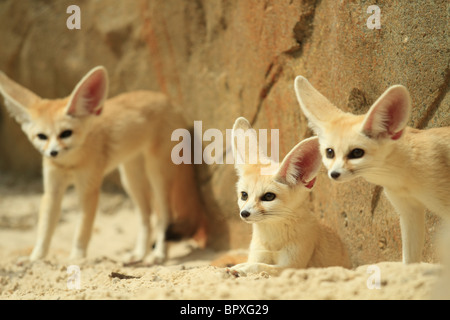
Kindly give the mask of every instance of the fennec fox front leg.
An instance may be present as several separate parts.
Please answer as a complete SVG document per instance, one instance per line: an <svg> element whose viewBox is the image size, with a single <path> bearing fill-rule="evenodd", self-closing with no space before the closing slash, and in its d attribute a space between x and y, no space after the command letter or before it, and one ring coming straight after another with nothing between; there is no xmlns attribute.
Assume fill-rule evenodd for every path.
<svg viewBox="0 0 450 320"><path fill-rule="evenodd" d="M152 262L162 262L166 255L165 236L168 226L180 226L177 230L181 236L189 237L193 235L201 247L206 246L206 215L196 187L193 167L185 164L175 165L171 160L171 134L176 129L185 127L184 119L174 110L169 101L163 94L147 91L136 91L122 94L107 100L108 84L107 71L102 67L95 67L77 85L68 98L52 100L43 99L10 79L0 72L0 92L4 98L7 109L21 126L31 142L43 156L44 193L40 209L36 244L30 258L34 260L45 257L60 213L63 194L69 185L76 185L82 213L72 248L71 258L85 257L91 235L98 203L100 188L104 175L119 166L125 187L141 213L140 230L134 254L135 259L142 259L148 253L150 241L156 239L155 251L152 255ZM153 231L150 226L150 214L155 211L156 223Z"/></svg>
<svg viewBox="0 0 450 320"><path fill-rule="evenodd" d="M69 177L65 174L63 170L50 166L44 166L43 174L44 194L42 198L39 213L37 232L37 238L35 246L30 256L30 260L35 260L43 257L47 255L50 242L56 226L58 222L61 208L62 199L69 183Z"/></svg>
<svg viewBox="0 0 450 320"><path fill-rule="evenodd" d="M297 268L339 266L350 267L350 261L346 250L340 239L332 230L321 224L316 219L305 207L304 203L309 192L315 183L317 174L321 166L321 162L317 138L309 138L296 145L284 159L280 165L266 158L254 147L257 143L256 133L245 118L237 118L233 128L233 151L235 159L235 166L239 178L237 186L238 192L238 203L240 210L240 216L245 222L253 224L253 232L249 252L248 262L236 265L230 269L231 273L237 275L245 275L249 273L256 273L264 271L272 275L276 275L285 268ZM245 141L245 137L249 138L249 148L245 149L241 142ZM251 158L258 160L252 164Z"/></svg>
<svg viewBox="0 0 450 320"><path fill-rule="evenodd" d="M355 115L344 112L337 108L312 86L304 77L298 76L295 80L295 90L301 109L306 116L311 127L318 134L323 162L331 179L338 182L344 182L360 176L370 182L384 187L386 196L399 214L402 237L403 263L421 262L425 231L425 208L444 217L450 217L450 127L421 130L414 129L407 126L411 110L411 100L407 89L400 85L391 86L380 96L365 115Z"/></svg>

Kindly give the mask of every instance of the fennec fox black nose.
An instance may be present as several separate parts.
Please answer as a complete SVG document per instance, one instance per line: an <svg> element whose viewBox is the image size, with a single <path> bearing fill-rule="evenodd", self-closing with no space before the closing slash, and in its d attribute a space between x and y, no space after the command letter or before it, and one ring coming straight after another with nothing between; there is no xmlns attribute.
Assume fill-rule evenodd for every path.
<svg viewBox="0 0 450 320"><path fill-rule="evenodd" d="M58 154L58 152L56 151L51 151L50 154L52 157L56 157Z"/></svg>
<svg viewBox="0 0 450 320"><path fill-rule="evenodd" d="M250 212L249 212L246 210L245 210L240 213L240 214L242 218L248 218L250 216Z"/></svg>
<svg viewBox="0 0 450 320"><path fill-rule="evenodd" d="M339 178L340 174L339 172L334 171L332 172L331 172L330 176L334 179L335 179Z"/></svg>

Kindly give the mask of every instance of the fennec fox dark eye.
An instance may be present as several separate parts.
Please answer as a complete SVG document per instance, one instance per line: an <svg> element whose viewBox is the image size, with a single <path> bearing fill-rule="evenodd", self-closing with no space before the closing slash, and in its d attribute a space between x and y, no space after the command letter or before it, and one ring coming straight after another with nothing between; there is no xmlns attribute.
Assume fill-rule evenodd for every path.
<svg viewBox="0 0 450 320"><path fill-rule="evenodd" d="M248 194L245 192L241 192L241 200L246 201L248 198Z"/></svg>
<svg viewBox="0 0 450 320"><path fill-rule="evenodd" d="M333 159L335 155L334 152L334 150L330 148L327 148L326 151L326 157L330 159Z"/></svg>
<svg viewBox="0 0 450 320"><path fill-rule="evenodd" d="M348 159L356 159L361 158L363 157L365 153L363 149L355 148L348 154Z"/></svg>
<svg viewBox="0 0 450 320"><path fill-rule="evenodd" d="M41 140L46 140L49 138L44 134L40 133L36 135L38 136L37 137Z"/></svg>
<svg viewBox="0 0 450 320"><path fill-rule="evenodd" d="M273 193L270 192L266 193L261 197L262 202L263 201L273 201L276 197L277 196Z"/></svg>
<svg viewBox="0 0 450 320"><path fill-rule="evenodd" d="M62 139L70 137L72 134L73 133L72 130L65 130L61 132L59 136Z"/></svg>

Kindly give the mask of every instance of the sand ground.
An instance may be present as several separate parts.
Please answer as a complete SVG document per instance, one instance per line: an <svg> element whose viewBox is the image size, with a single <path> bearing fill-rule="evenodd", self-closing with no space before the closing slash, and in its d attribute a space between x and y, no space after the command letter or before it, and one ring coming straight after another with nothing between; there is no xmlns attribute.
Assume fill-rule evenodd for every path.
<svg viewBox="0 0 450 320"><path fill-rule="evenodd" d="M64 200L60 222L55 233L49 255L45 260L31 263L26 258L32 250L35 238L35 228L41 193L40 181L23 184L10 180L0 184L0 299L412 299L449 298L447 287L442 280L443 268L438 264L420 264L404 265L399 262L383 262L372 265L363 265L350 270L338 267L301 270L287 269L276 278L263 273L237 278L227 273L225 268L210 265L225 254L245 254L245 249L226 252L217 252L210 249L200 250L192 247L190 241L173 242L169 243L169 259L164 265L152 266L145 263L130 265L124 264L134 245L138 219L129 199L122 193L103 192L100 201L100 206L87 258L75 262L68 259L73 235L78 216L77 196L71 189Z"/></svg>

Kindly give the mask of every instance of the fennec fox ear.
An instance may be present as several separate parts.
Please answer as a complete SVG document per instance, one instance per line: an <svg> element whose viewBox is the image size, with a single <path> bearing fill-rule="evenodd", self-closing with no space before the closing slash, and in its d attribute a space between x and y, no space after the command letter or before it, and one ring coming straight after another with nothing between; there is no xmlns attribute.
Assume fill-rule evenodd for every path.
<svg viewBox="0 0 450 320"><path fill-rule="evenodd" d="M312 86L307 79L302 76L297 76L295 80L294 86L297 98L301 109L307 118L310 128L317 134L319 134L321 129L325 123L342 113L342 111L334 106L331 102Z"/></svg>
<svg viewBox="0 0 450 320"><path fill-rule="evenodd" d="M276 174L276 180L294 187L300 183L302 183L306 188L311 189L314 185L318 172L321 166L321 155L319 149L318 137L312 137L307 139L306 139L296 145L283 160Z"/></svg>
<svg viewBox="0 0 450 320"><path fill-rule="evenodd" d="M411 110L411 100L408 90L403 86L397 85L391 87L384 92L372 106L366 115L362 127L362 132L369 137L377 139L380 138L389 138L393 140L399 139L402 135L403 131L407 124Z"/></svg>
<svg viewBox="0 0 450 320"><path fill-rule="evenodd" d="M106 69L102 66L98 66L93 69L82 78L73 91L66 110L66 113L71 116L77 117L81 117L93 114L98 115L101 113L104 102L106 99L108 91L108 78Z"/></svg>
<svg viewBox="0 0 450 320"><path fill-rule="evenodd" d="M29 121L30 117L27 108L38 102L41 98L29 90L10 79L4 73L0 71L0 93L4 96L5 105L8 111L15 119L18 123L23 124Z"/></svg>
<svg viewBox="0 0 450 320"><path fill-rule="evenodd" d="M255 130L251 126L247 119L243 117L239 117L235 121L232 132L232 147L235 167L238 173L241 174L243 166L247 164L256 164L258 160L257 157L257 135Z"/></svg>

